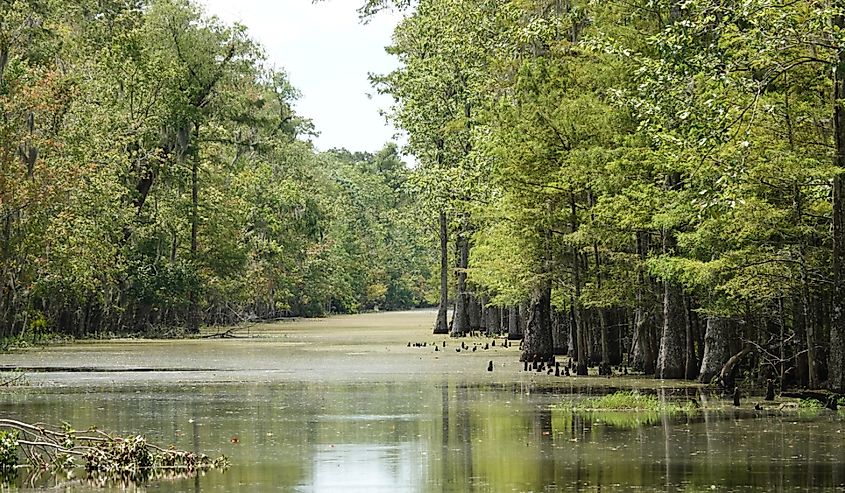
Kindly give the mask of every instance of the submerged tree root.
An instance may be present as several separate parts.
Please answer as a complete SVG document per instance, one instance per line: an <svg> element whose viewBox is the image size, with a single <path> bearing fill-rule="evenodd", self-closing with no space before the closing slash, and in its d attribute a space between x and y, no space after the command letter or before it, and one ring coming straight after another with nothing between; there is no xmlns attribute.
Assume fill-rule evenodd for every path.
<svg viewBox="0 0 845 493"><path fill-rule="evenodd" d="M103 432L93 428L79 434L66 423L61 428L38 423L34 424L8 419L0 419L0 475L7 481L15 477L19 469L29 469L34 472L69 473L76 469L84 469L89 478L97 482L113 481L142 483L154 478L191 476L214 469L226 469L229 464L228 459L223 456L213 459L203 454L169 448L164 448L148 443L145 438L139 435L124 437Z"/></svg>

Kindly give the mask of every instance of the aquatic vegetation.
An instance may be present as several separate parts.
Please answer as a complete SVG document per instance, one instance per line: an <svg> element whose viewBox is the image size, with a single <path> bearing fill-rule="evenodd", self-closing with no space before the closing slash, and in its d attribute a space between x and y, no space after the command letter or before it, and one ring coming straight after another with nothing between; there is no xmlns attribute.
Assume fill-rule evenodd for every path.
<svg viewBox="0 0 845 493"><path fill-rule="evenodd" d="M634 412L620 411L594 411L589 413L594 423L601 423L615 428L628 429L634 429L659 423L660 419L660 412L649 410L647 411Z"/></svg>
<svg viewBox="0 0 845 493"><path fill-rule="evenodd" d="M13 473L17 465L18 431L0 431L0 476L7 477Z"/></svg>
<svg viewBox="0 0 845 493"><path fill-rule="evenodd" d="M801 399L798 403L799 409L807 410L820 409L824 408L823 404L817 400L813 399Z"/></svg>
<svg viewBox="0 0 845 493"><path fill-rule="evenodd" d="M576 404L573 409L587 411L615 411L638 412L693 412L698 409L691 401L681 404L677 402L658 399L656 396L635 391L619 391L594 398L586 399Z"/></svg>

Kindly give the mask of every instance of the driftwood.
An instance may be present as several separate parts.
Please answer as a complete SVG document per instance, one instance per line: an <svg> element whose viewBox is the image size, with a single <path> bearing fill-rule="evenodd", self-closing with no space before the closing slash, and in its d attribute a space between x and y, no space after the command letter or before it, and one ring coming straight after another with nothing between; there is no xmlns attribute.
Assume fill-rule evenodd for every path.
<svg viewBox="0 0 845 493"><path fill-rule="evenodd" d="M218 338L235 338L239 336L235 333L244 330L248 330L255 326L259 324L259 322L255 322L250 324L244 325L234 326L229 328L225 330L219 331L215 333L203 335L199 338L205 339Z"/></svg>
<svg viewBox="0 0 845 493"><path fill-rule="evenodd" d="M225 457L211 458L202 454L170 448L164 448L147 442L143 436L137 435L124 437L103 432L93 428L81 433L73 429L67 423L62 427L27 423L11 419L0 419L0 475L7 479L16 476L19 469L30 469L35 475L50 470L53 474L83 468L90 479L102 482L113 481L142 483L152 478L167 476L191 476L214 469L226 469L229 461Z"/></svg>

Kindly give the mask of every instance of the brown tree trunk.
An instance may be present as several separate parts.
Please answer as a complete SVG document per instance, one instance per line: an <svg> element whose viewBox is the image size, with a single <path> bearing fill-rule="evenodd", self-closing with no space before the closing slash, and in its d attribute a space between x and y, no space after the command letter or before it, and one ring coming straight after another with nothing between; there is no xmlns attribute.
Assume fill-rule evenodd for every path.
<svg viewBox="0 0 845 493"><path fill-rule="evenodd" d="M577 248L572 247L571 252L572 258L574 289L573 308L573 320L575 336L576 354L577 365L576 370L577 375L588 375L588 365L589 349L587 339L586 323L581 308L581 274L580 255ZM570 228L573 233L578 230L577 204L575 194L571 192L570 197Z"/></svg>
<svg viewBox="0 0 845 493"><path fill-rule="evenodd" d="M692 300L688 297L684 295L684 308L686 332L685 376L686 380L695 380L698 375L699 369L699 363L696 358L695 347L695 336L693 332L692 308L691 306Z"/></svg>
<svg viewBox="0 0 845 493"><path fill-rule="evenodd" d="M553 339L554 351L556 355L565 355L568 351L568 341L569 335L567 310L557 310L553 308L552 311L552 319Z"/></svg>
<svg viewBox="0 0 845 493"><path fill-rule="evenodd" d="M187 147L190 151L188 156L191 161L191 232L190 255L191 260L195 274L198 269L198 224L199 220L198 209L199 197L198 170L200 157L197 147L199 135L199 124L194 126L194 136L193 143L189 143ZM190 292L189 299L188 329L190 333L199 333L199 318L198 295L197 293L198 287L196 283Z"/></svg>
<svg viewBox="0 0 845 493"><path fill-rule="evenodd" d="M544 282L533 291L530 305L530 314L524 336L523 351L519 361L548 361L553 355L553 345L551 325L551 288L549 282Z"/></svg>
<svg viewBox="0 0 845 493"><path fill-rule="evenodd" d="M681 287L676 283L667 280L664 285L664 305L663 310L664 318L656 371L658 379L681 379L685 378L686 330L686 318L683 305L683 295Z"/></svg>
<svg viewBox="0 0 845 493"><path fill-rule="evenodd" d="M451 334L452 337L459 337L465 335L470 329L468 313L468 296L466 290L466 270L468 262L469 248L468 239L465 232L458 235L456 240L457 256L457 291Z"/></svg>
<svg viewBox="0 0 845 493"><path fill-rule="evenodd" d="M845 203L845 176L838 174L833 177L833 197L832 201L833 233L832 265L834 278L831 308L831 319L828 387L836 391L845 392ZM836 146L835 165L839 168L845 168L845 108L842 103L845 98L845 49L838 52L838 58L834 73L833 89L834 113L833 121ZM845 16L837 15L834 19L834 25L840 30L845 30ZM833 3L835 8L841 9L845 8L845 0L835 0Z"/></svg>
<svg viewBox="0 0 845 493"><path fill-rule="evenodd" d="M601 362L602 374L609 374L610 364L610 354L609 339L607 323L606 310L601 307L598 311L600 330L601 358Z"/></svg>
<svg viewBox="0 0 845 493"><path fill-rule="evenodd" d="M704 341L704 348L700 372L699 373L699 381L703 383L710 383L714 377L718 375L720 371L730 357L729 344L731 327L729 319L720 317L711 316L707 317Z"/></svg>
<svg viewBox="0 0 845 493"><path fill-rule="evenodd" d="M448 240L447 219L445 211L441 210L439 214L440 255L440 289L438 310L436 322L433 330L434 334L446 334L449 332L447 316L448 306Z"/></svg>
<svg viewBox="0 0 845 493"><path fill-rule="evenodd" d="M501 324L499 307L488 304L485 310L485 317L484 326L486 335L491 336L497 332Z"/></svg>
<svg viewBox="0 0 845 493"><path fill-rule="evenodd" d="M469 301L468 312L469 322L471 331L479 331L483 330L485 325L486 307L488 301L486 296L483 296L479 299L476 295L472 294L468 296Z"/></svg>
<svg viewBox="0 0 845 493"><path fill-rule="evenodd" d="M529 301L524 301L519 304L518 309L518 313L519 331L520 337L524 337L525 332L527 327L527 323L530 316L530 305Z"/></svg>
<svg viewBox="0 0 845 493"><path fill-rule="evenodd" d="M721 369L719 373L719 378L723 386L729 389L734 387L734 382L733 373L734 369L739 363L745 355L753 351L753 346L749 345L746 345L736 354L730 357Z"/></svg>
<svg viewBox="0 0 845 493"><path fill-rule="evenodd" d="M654 321L648 308L649 301L646 296L647 282L642 265L637 271L636 307L634 313L634 329L638 355L641 360L643 372L648 375L653 375L655 371L656 354L653 348L652 335L654 331ZM637 232L637 251L640 259L643 264L647 255L649 239L647 232Z"/></svg>
<svg viewBox="0 0 845 493"><path fill-rule="evenodd" d="M517 305L512 305L508 311L508 340L517 340L522 338L522 332L519 321L519 309Z"/></svg>
<svg viewBox="0 0 845 493"><path fill-rule="evenodd" d="M686 335L687 331L686 324L686 315L683 300L684 295L681 286L670 280L665 280L664 285L663 308L663 323L656 369L656 377L663 379L683 379L685 375ZM663 235L663 254L672 254L675 246L674 231L664 230ZM676 177L670 177L669 182L672 187L680 180Z"/></svg>

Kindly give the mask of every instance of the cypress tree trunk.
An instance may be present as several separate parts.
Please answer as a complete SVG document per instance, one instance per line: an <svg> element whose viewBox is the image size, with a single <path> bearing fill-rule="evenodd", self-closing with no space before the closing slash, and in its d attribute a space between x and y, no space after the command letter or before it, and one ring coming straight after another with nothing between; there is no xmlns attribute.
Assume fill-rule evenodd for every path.
<svg viewBox="0 0 845 493"><path fill-rule="evenodd" d="M801 265L802 291L801 301L806 341L806 351L808 388L818 388L817 348L816 331L816 322L818 317L813 317L810 307L811 298L809 293L807 277L802 255Z"/></svg>
<svg viewBox="0 0 845 493"><path fill-rule="evenodd" d="M517 305L512 305L508 311L508 340L516 340L522 338L522 332L519 321L519 309Z"/></svg>
<svg viewBox="0 0 845 493"><path fill-rule="evenodd" d="M588 359L589 349L588 345L586 324L582 312L577 306L574 310L574 322L575 326L574 330L576 341L575 340L577 362L576 371L577 375L588 375Z"/></svg>
<svg viewBox="0 0 845 493"><path fill-rule="evenodd" d="M609 374L610 364L610 356L609 339L606 314L605 309L601 308L598 311L600 330L601 358L601 364L602 374Z"/></svg>
<svg viewBox="0 0 845 493"><path fill-rule="evenodd" d="M655 362L656 358L652 342L652 335L654 331L653 320L646 305L647 303L645 292L647 285L646 279L642 267L639 267L637 273L636 309L634 314L635 334L638 355L641 359L642 367L642 371L646 374L655 374ZM641 261L644 262L646 258L648 247L648 234L645 232L637 232L637 251Z"/></svg>
<svg viewBox="0 0 845 493"><path fill-rule="evenodd" d="M440 254L440 292L437 319L433 330L434 334L447 334L449 330L447 317L448 305L448 240L447 219L445 211L441 210L439 214Z"/></svg>
<svg viewBox="0 0 845 493"><path fill-rule="evenodd" d="M792 302L793 328L795 343L793 349L795 355L794 360L794 365L795 371L794 376L796 384L803 387L807 386L809 381L807 352L805 350L806 336L806 324L805 307L803 303L803 297L793 297Z"/></svg>
<svg viewBox="0 0 845 493"><path fill-rule="evenodd" d="M573 311L573 323L575 336L576 354L577 363L576 370L577 375L588 375L588 358L589 350L587 338L586 322L583 316L580 299L581 293L581 273L580 256L576 247L571 247L574 288ZM577 207L575 193L570 193L570 227L573 234L578 228Z"/></svg>
<svg viewBox="0 0 845 493"><path fill-rule="evenodd" d="M693 327L692 312L692 301L688 296L684 296L684 309L686 332L685 377L688 380L695 380L698 375L700 365L696 358L695 347L695 336Z"/></svg>
<svg viewBox="0 0 845 493"><path fill-rule="evenodd" d="M524 301L519 304L518 309L518 315L519 329L520 338L524 337L525 332L527 327L527 323L530 315L530 305L529 301Z"/></svg>
<svg viewBox="0 0 845 493"><path fill-rule="evenodd" d="M520 361L534 361L538 359L542 361L548 361L553 356L553 346L551 326L551 288L549 283L545 281L533 291L530 306L530 313L526 329Z"/></svg>
<svg viewBox="0 0 845 493"><path fill-rule="evenodd" d="M488 304L487 303L485 310L484 325L485 333L489 336L494 334L498 329L500 325L499 314L498 307Z"/></svg>
<svg viewBox="0 0 845 493"><path fill-rule="evenodd" d="M833 249L832 253L834 281L831 308L831 319L828 386L835 391L845 391L845 203L845 177L838 173L833 180ZM834 130L836 146L835 165L840 168L845 168L845 109L842 102L845 97L845 50L838 52L838 58L834 73ZM845 29L845 16L837 15L834 19L834 25L841 30ZM835 0L832 5L840 10L845 8L843 0Z"/></svg>
<svg viewBox="0 0 845 493"><path fill-rule="evenodd" d="M619 310L614 310L609 312L609 321L611 322L608 327L608 332L610 340L609 345L609 363L614 366L622 365L623 361L622 355L624 351L622 347L624 328L630 326L627 314Z"/></svg>
<svg viewBox="0 0 845 493"><path fill-rule="evenodd" d="M552 314L553 340L555 355L564 355L568 353L569 331L569 320L566 309L562 311L553 309Z"/></svg>
<svg viewBox="0 0 845 493"><path fill-rule="evenodd" d="M683 379L685 375L686 333L686 318L683 303L683 295L681 287L676 283L668 281L664 283L664 305L663 310L664 318L656 371L658 379Z"/></svg>
<svg viewBox="0 0 845 493"><path fill-rule="evenodd" d="M568 354L570 358L577 360L577 334L576 330L577 324L575 310L574 297L570 297L570 308L568 311L569 322L568 333Z"/></svg>
<svg viewBox="0 0 845 493"><path fill-rule="evenodd" d="M199 136L199 125L195 125L195 133L194 142L187 145L191 161L191 231L190 256L194 271L197 271L198 243L198 177L199 155L195 146L197 145ZM198 298L197 291L198 287L195 285L191 290L189 296L189 304L188 327L189 332L194 333L199 333L199 317Z"/></svg>
<svg viewBox="0 0 845 493"><path fill-rule="evenodd" d="M457 287L458 291L456 298L455 308L451 333L451 337L459 337L465 335L470 329L468 310L468 296L466 292L466 269L468 262L469 247L468 240L464 234L459 234L456 240L457 258L457 277L458 283Z"/></svg>
<svg viewBox="0 0 845 493"><path fill-rule="evenodd" d="M473 331L481 331L484 327L485 307L487 303L487 297L478 298L474 295L469 295L469 310L468 312L470 328Z"/></svg>
<svg viewBox="0 0 845 493"><path fill-rule="evenodd" d="M700 371L698 380L703 383L710 383L719 373L722 368L731 356L729 346L731 328L729 319L720 317L711 316L707 318L704 340L704 349Z"/></svg>

